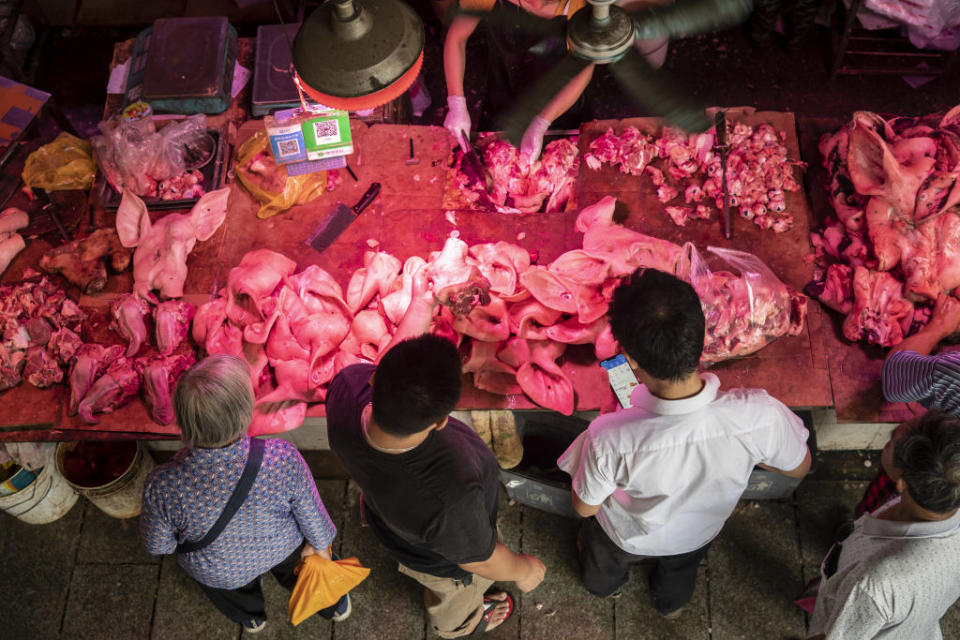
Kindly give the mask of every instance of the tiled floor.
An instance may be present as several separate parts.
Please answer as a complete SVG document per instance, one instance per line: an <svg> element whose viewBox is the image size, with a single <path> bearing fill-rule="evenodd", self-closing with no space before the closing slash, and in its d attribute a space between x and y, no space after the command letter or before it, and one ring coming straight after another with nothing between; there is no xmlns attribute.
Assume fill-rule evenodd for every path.
<svg viewBox="0 0 960 640"><path fill-rule="evenodd" d="M500 525L505 542L515 549L541 557L548 566L547 579L538 589L520 598L519 612L490 638L527 640L760 639L805 638L806 617L791 601L815 572L835 529L865 488L862 482L807 479L792 500L741 502L709 553L700 572L694 600L677 621L662 620L653 609L639 569L618 598L596 599L580 586L574 544L577 522L516 505L502 504ZM242 630L219 614L171 557L152 558L139 549L135 520L114 520L82 500L63 519L49 525L31 526L5 515L0 516L0 555L3 559L5 580L0 581L0 637L13 640L199 640L240 639ZM401 575L368 530L359 528L356 486L342 480L320 480L317 486L340 531L336 544L342 556L356 555L374 571L353 593L354 613L350 619L336 625L315 617L294 628L286 622L286 594L270 576L264 579L270 622L259 638L362 639L415 640L430 637L426 629L419 587ZM946 638L960 638L960 608L954 607L942 624Z"/></svg>

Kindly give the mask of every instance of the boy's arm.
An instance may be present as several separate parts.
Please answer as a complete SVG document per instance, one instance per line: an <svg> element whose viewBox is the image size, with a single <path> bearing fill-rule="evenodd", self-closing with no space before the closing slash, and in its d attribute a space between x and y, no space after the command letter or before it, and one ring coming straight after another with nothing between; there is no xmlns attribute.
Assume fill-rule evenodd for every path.
<svg viewBox="0 0 960 640"><path fill-rule="evenodd" d="M521 592L529 592L538 586L543 580L546 569L544 564L538 558L524 554L518 554L509 549L506 545L498 542L493 553L487 560L457 565L462 569L488 579L496 581L514 581Z"/></svg>
<svg viewBox="0 0 960 640"><path fill-rule="evenodd" d="M812 457L808 447L802 463L793 469L785 470L759 463L756 465L766 470L776 472L791 478L802 478L806 476L809 471L812 464Z"/></svg>
<svg viewBox="0 0 960 640"><path fill-rule="evenodd" d="M575 490L571 490L573 508L580 516L586 518L595 515L600 509L603 504L592 505L585 502L580 499Z"/></svg>

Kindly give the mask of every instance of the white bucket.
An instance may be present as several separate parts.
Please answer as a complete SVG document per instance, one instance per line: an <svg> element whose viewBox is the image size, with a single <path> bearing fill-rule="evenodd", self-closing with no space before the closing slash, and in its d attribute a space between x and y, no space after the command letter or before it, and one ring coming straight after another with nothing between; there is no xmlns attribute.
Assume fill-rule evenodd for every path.
<svg viewBox="0 0 960 640"><path fill-rule="evenodd" d="M34 481L22 489L8 496L0 497L0 508L23 521L32 524L45 524L55 521L67 513L77 501L78 495L59 472L52 458L43 468Z"/></svg>
<svg viewBox="0 0 960 640"><path fill-rule="evenodd" d="M135 517L140 514L142 505L142 492L146 477L155 466L155 462L140 441L136 441L133 458L123 473L115 479L101 486L83 486L72 481L68 476L64 480L77 492L87 498L107 515L121 519ZM78 444L74 442L62 442L57 446L56 465L62 474L65 455Z"/></svg>

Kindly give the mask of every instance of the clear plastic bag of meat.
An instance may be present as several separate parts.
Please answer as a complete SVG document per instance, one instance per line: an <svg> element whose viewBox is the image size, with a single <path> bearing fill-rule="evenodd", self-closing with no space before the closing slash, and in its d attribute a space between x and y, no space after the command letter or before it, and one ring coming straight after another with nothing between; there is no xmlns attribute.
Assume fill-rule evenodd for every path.
<svg viewBox="0 0 960 640"><path fill-rule="evenodd" d="M706 320L705 344L701 362L707 365L752 354L783 335L798 335L803 331L807 308L807 297L784 284L758 256L746 252L708 246L706 255L698 251L689 241L684 247L677 275L690 282L698 293Z"/></svg>
<svg viewBox="0 0 960 640"><path fill-rule="evenodd" d="M157 182L181 175L188 168L185 155L189 155L191 141L205 137L207 132L205 116L201 113L170 124L158 131L139 122L128 122L118 117L103 121L98 125L102 135L91 138L99 166L111 186L120 193L129 188L138 196L153 197L157 196Z"/></svg>

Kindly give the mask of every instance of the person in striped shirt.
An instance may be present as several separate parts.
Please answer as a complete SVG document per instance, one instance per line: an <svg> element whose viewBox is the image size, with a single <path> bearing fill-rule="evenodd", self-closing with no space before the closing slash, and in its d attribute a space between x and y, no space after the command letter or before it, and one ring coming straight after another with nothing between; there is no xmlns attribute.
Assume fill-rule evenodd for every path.
<svg viewBox="0 0 960 640"><path fill-rule="evenodd" d="M941 294L936 303L929 324L890 349L882 369L882 386L884 397L891 402L916 402L927 409L935 409L960 417L960 351L930 355L945 338L955 333L960 325L960 301L951 295ZM896 494L896 489L890 477L881 469L867 490L856 510L857 516L874 511Z"/></svg>

